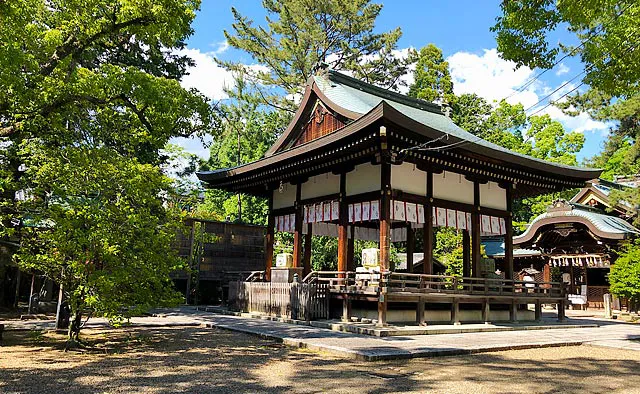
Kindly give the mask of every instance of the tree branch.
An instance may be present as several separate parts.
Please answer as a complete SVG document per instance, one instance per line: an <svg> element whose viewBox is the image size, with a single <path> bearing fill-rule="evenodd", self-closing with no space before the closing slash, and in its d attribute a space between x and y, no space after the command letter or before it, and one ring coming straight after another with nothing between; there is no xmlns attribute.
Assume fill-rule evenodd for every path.
<svg viewBox="0 0 640 394"><path fill-rule="evenodd" d="M76 55L80 53L96 41L103 37L131 26L138 25L146 26L153 22L153 18L143 17L139 17L120 23L113 23L83 41L79 39L74 35L70 35L62 45L58 46L52 55L40 68L40 74L44 76L50 75L61 61L71 55Z"/></svg>

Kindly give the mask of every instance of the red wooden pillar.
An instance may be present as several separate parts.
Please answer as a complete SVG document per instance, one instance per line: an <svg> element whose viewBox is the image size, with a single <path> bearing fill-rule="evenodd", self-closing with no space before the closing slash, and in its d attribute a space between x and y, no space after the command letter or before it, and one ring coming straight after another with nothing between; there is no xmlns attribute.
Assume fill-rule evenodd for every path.
<svg viewBox="0 0 640 394"><path fill-rule="evenodd" d="M355 271L356 268L354 255L355 253L355 225L351 223L350 228L350 233L348 242L347 255L347 267L348 271Z"/></svg>
<svg viewBox="0 0 640 394"><path fill-rule="evenodd" d="M505 230L506 230L504 242L505 246L505 274L507 279L513 279L514 268L513 251L513 232L512 221L513 217L512 210L512 198L513 186L509 183L506 188L505 195L506 193L506 209L509 215L509 216L505 218Z"/></svg>
<svg viewBox="0 0 640 394"><path fill-rule="evenodd" d="M295 210L294 231L293 259L293 267L302 267L302 237L303 239L302 228L303 223L302 217L302 213L301 194L302 184L298 183L296 186L296 199L294 205Z"/></svg>
<svg viewBox="0 0 640 394"><path fill-rule="evenodd" d="M266 233L265 242L265 279L270 281L271 268L273 264L274 241L275 231L275 218L273 214L273 197L274 196L270 195L268 201L268 217Z"/></svg>
<svg viewBox="0 0 640 394"><path fill-rule="evenodd" d="M303 277L306 277L311 271L312 242L312 233L313 227L312 223L307 223L307 233L304 238L304 245L303 268Z"/></svg>
<svg viewBox="0 0 640 394"><path fill-rule="evenodd" d="M347 271L348 257L347 259L348 243L348 208L345 197L346 197L346 173L342 173L340 176L340 186L339 209L338 239L338 271Z"/></svg>
<svg viewBox="0 0 640 394"><path fill-rule="evenodd" d="M433 222L433 173L429 170L427 173L427 188L426 195L428 203L425 206L424 221L425 219L423 234L423 253L424 251L423 270L424 274L433 274L433 253L434 245Z"/></svg>
<svg viewBox="0 0 640 394"><path fill-rule="evenodd" d="M481 240L480 235L481 231L480 220L480 196L479 183L474 181L474 210L471 217L472 225L471 233L472 255L472 277L480 277L481 246Z"/></svg>
<svg viewBox="0 0 640 394"><path fill-rule="evenodd" d="M381 271L388 271L390 267L390 243L391 223L390 219L391 205L391 187L390 183L391 171L391 164L383 162L381 165L381 188L382 190L380 204L380 218L379 222L380 228L380 267Z"/></svg>

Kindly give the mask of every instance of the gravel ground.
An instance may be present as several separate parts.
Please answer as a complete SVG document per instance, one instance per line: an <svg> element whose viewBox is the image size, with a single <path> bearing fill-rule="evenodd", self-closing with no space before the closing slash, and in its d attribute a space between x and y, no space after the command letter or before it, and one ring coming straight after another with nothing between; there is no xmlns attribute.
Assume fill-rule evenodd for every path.
<svg viewBox="0 0 640 394"><path fill-rule="evenodd" d="M0 393L103 393L238 392L301 393L324 392L364 393L401 392L470 393L572 393L596 393L609 392L640 393L640 352L584 346L508 351L465 356L385 362L360 362L341 359L331 355L287 348L268 340L224 330L176 327L159 329L85 330L82 335L96 348L91 351L71 351L64 354L62 345L63 337L53 333L21 332L7 332L0 348Z"/></svg>

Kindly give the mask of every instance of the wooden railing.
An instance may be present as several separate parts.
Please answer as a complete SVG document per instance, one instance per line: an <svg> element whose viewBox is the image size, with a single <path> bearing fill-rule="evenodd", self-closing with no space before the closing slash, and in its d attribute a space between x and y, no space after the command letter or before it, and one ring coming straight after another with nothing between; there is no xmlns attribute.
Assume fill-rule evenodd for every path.
<svg viewBox="0 0 640 394"><path fill-rule="evenodd" d="M332 290L345 292L364 291L392 294L428 294L439 293L498 296L503 295L515 295L519 297L538 297L565 298L564 284L557 282L540 282L503 279L461 277L442 275L414 274L390 272L380 273L359 273L348 271L317 271L310 274L303 280L308 283L327 283Z"/></svg>

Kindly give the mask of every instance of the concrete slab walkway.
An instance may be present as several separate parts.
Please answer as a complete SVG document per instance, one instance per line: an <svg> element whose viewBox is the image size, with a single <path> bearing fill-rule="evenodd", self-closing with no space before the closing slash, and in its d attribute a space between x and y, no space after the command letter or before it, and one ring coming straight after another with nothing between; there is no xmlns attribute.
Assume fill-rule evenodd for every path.
<svg viewBox="0 0 640 394"><path fill-rule="evenodd" d="M266 320L222 315L199 311L191 307L172 309L159 311L157 316L131 319L134 325L158 326L199 325L237 331L276 340L290 346L305 348L333 353L345 357L364 360L381 360L466 354L492 351L529 348L589 344L601 345L621 342L635 344L628 339L640 339L640 324L632 324L598 320L601 326L597 327L543 330L460 333L441 335L414 335L378 337L332 331L327 329L303 325L296 325ZM90 327L106 326L107 322L99 319L92 319L89 323ZM577 318L572 320L583 323L594 320ZM29 322L17 322L24 326ZM10 322L15 330L15 322Z"/></svg>

